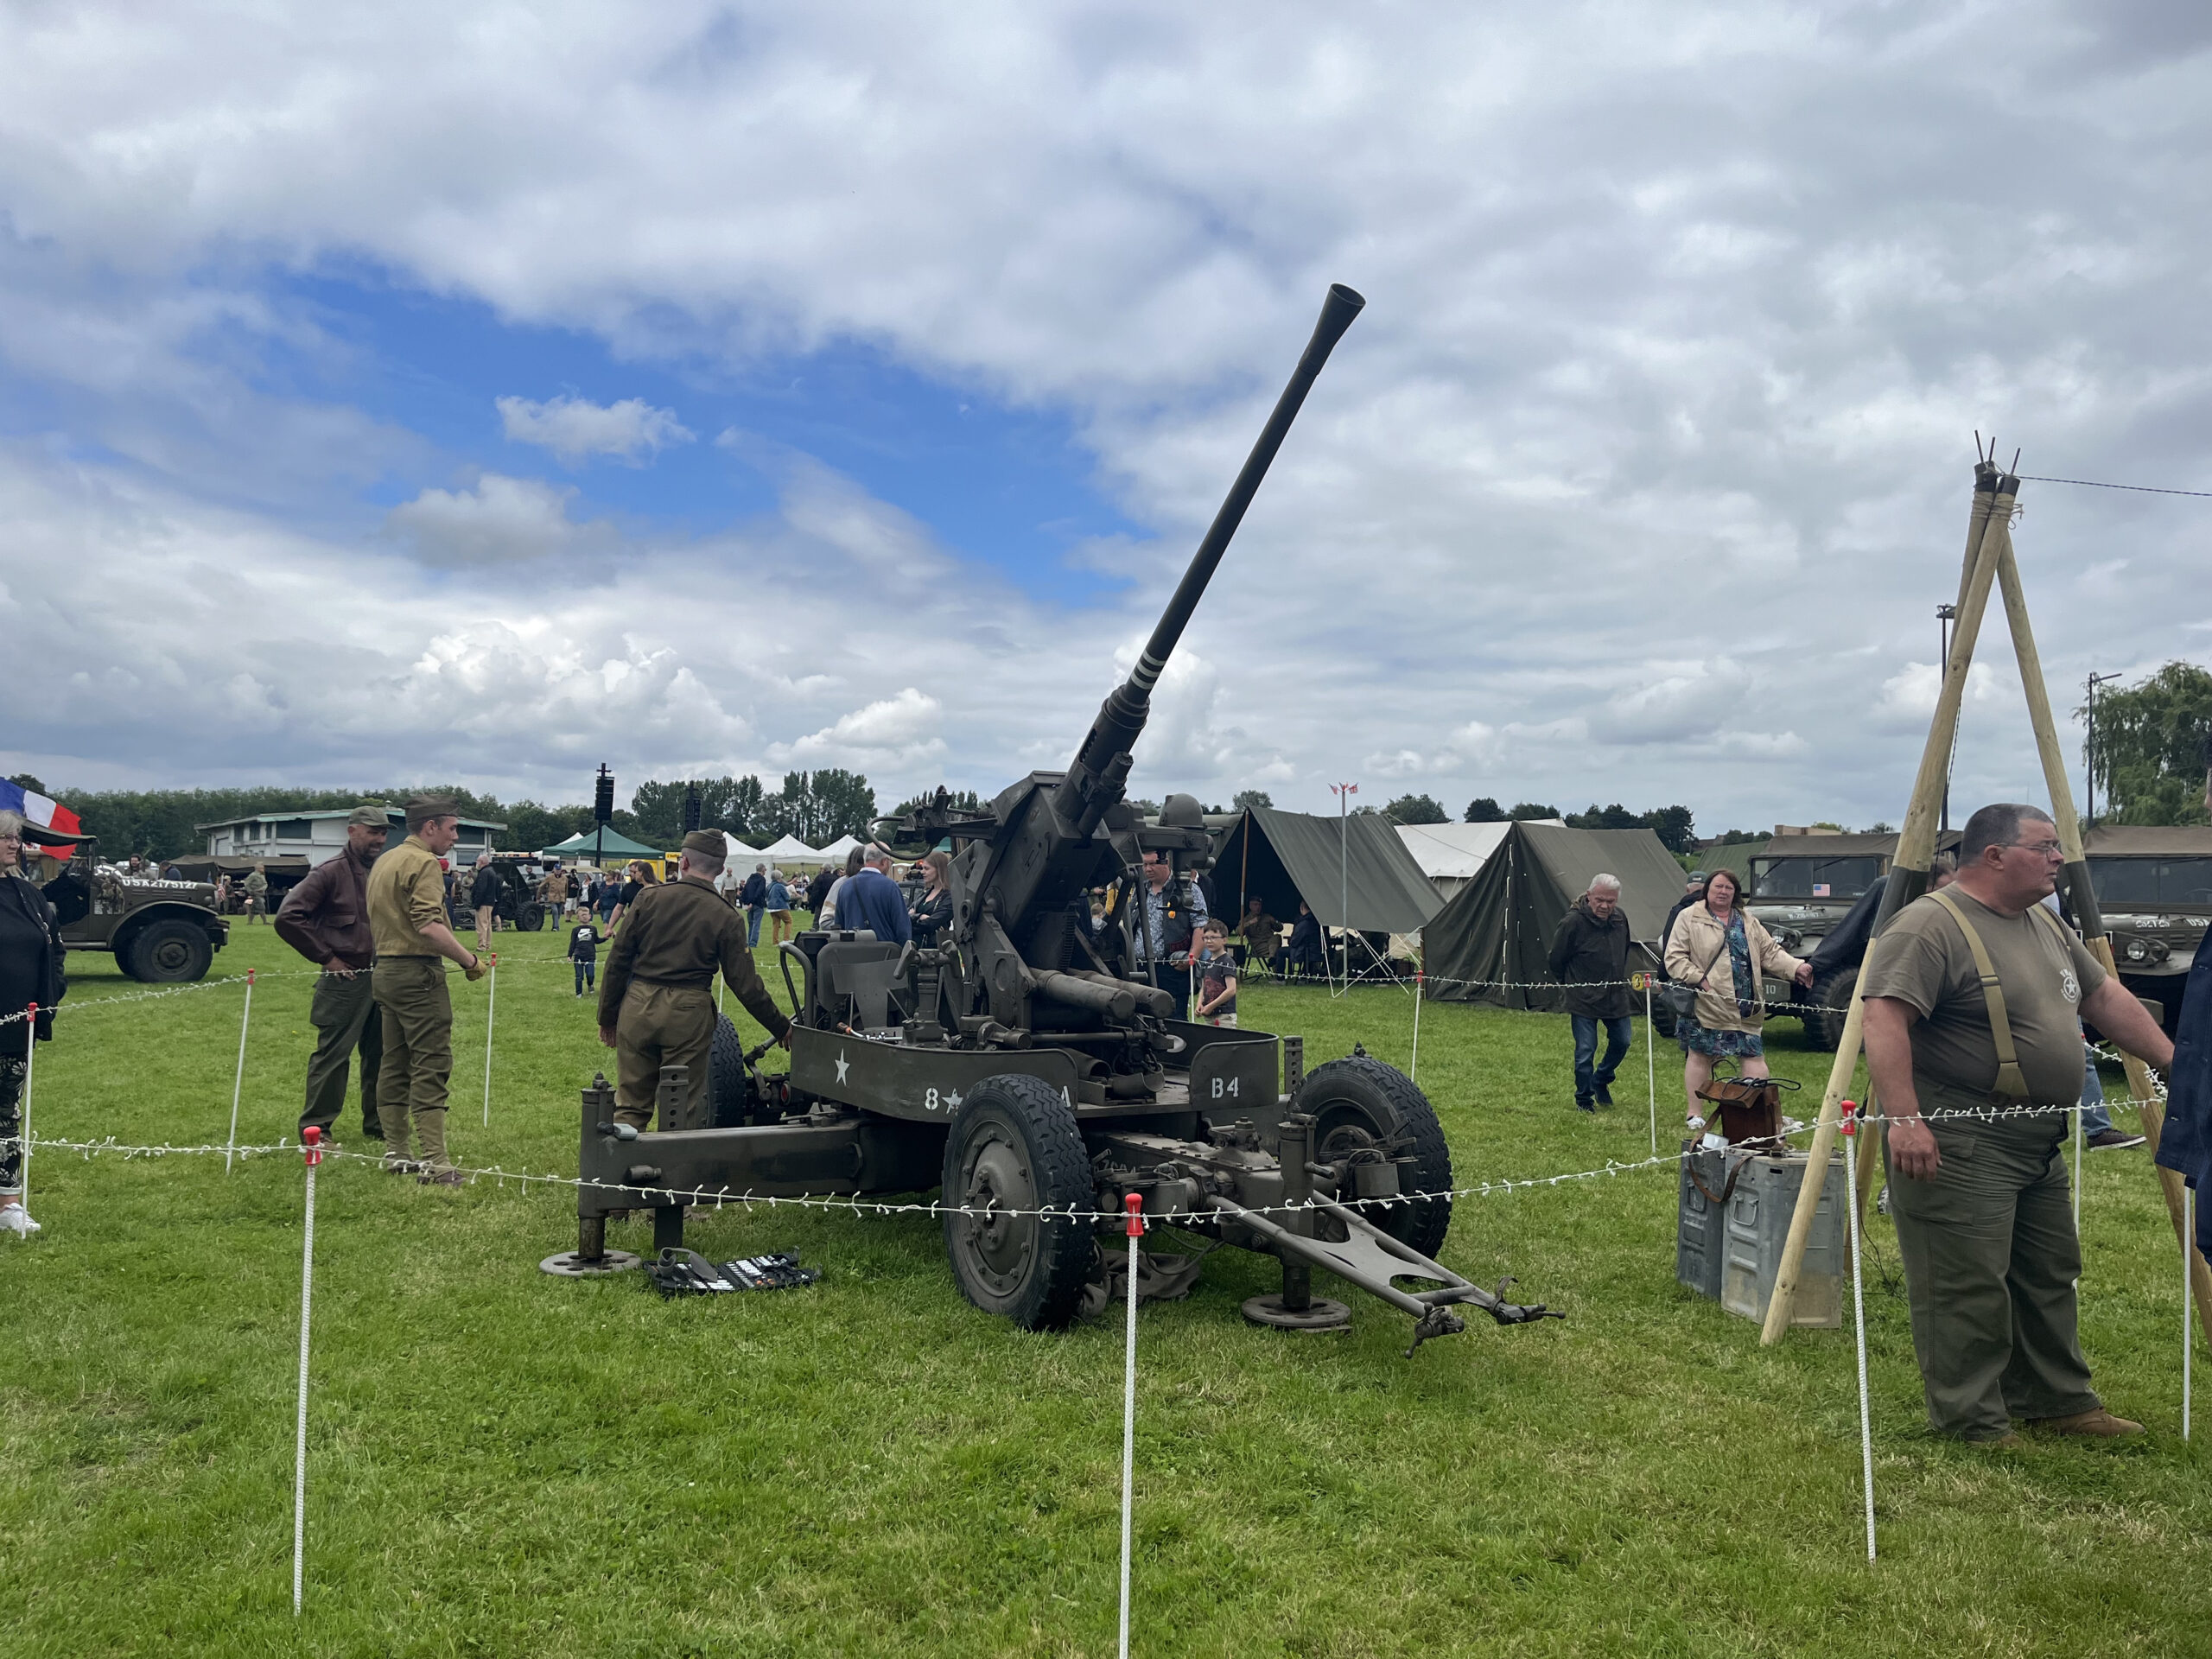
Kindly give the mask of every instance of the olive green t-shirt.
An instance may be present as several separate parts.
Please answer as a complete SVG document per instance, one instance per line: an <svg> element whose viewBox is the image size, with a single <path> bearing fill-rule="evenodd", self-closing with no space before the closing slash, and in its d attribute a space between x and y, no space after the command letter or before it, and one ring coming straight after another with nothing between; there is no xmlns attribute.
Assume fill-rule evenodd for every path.
<svg viewBox="0 0 2212 1659"><path fill-rule="evenodd" d="M1924 896L1901 910L1875 941L1863 981L1865 995L1904 1001L1923 1015L1911 1037L1916 1088L1942 1085L1985 1096L1995 1087L1998 1061L1987 1005L1969 947L1955 918L1932 896ZM2071 1105L2081 1096L2085 1062L2079 1011L2082 1000L2102 984L2107 974L2078 937L2041 905L2008 918L1955 886L1947 888L1980 937L2002 987L2014 1045L2033 1102Z"/></svg>

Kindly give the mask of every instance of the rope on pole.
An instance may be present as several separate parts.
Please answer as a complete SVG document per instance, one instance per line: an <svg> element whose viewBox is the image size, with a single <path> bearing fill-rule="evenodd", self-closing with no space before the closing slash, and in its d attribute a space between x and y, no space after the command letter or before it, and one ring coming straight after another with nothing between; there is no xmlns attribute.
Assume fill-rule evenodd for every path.
<svg viewBox="0 0 2212 1659"><path fill-rule="evenodd" d="M226 1143L226 1172L229 1173L233 1164L230 1148L235 1146L252 995L255 979L255 970L249 969L245 980L245 989L241 1021L241 1028L228 1139Z"/></svg>
<svg viewBox="0 0 2212 1659"><path fill-rule="evenodd" d="M1132 1192L1125 1196L1128 1245L1126 1337L1120 1569L1119 1659L1127 1659L1129 1651L1133 1497L1133 1479L1137 1306L1139 1299L1139 1243L1144 1230L1141 1194Z"/></svg>
<svg viewBox="0 0 2212 1659"><path fill-rule="evenodd" d="M306 1178L296 1446L295 1526L292 1596L294 1616L300 1616L302 1600L309 1351L316 1171L323 1154L321 1145L321 1129L311 1124L302 1130Z"/></svg>
<svg viewBox="0 0 2212 1659"><path fill-rule="evenodd" d="M1863 1241L1858 1205L1851 1202L1849 1221L1859 1406L1861 1435L1862 1470L1867 1560L1872 1563L1877 1554L1872 1468L1867 1352L1863 1301ZM1840 1128L1846 1154L1848 1191L1855 1194L1857 1179L1857 1106L1849 1100L1841 1103L1842 1118Z"/></svg>

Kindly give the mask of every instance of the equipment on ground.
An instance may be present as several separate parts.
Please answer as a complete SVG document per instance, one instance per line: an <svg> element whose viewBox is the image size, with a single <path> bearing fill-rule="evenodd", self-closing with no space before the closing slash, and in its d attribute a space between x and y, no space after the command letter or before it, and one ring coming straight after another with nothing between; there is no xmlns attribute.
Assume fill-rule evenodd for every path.
<svg viewBox="0 0 2212 1659"><path fill-rule="evenodd" d="M715 1264L691 1249L677 1247L662 1249L658 1259L646 1268L649 1279L663 1295L728 1294L798 1287L818 1281L823 1274L820 1268L802 1268L797 1253L783 1252Z"/></svg>
<svg viewBox="0 0 2212 1659"><path fill-rule="evenodd" d="M1415 1318L1415 1342L1465 1328L1458 1310L1471 1306L1505 1324L1545 1318L1546 1309L1511 1304L1435 1262L1451 1218L1452 1164L1433 1109L1409 1078L1363 1055L1306 1071L1300 1040L1186 1022L1160 978L1188 941L1153 938L1145 857L1166 863L1170 914L1187 915L1188 883L1211 863L1211 840L1198 801L1174 794L1149 823L1125 799L1125 786L1154 687L1316 375L1364 302L1336 286L1296 371L1128 680L1109 696L1066 772L1033 772L977 811L942 791L875 832L909 858L949 842L951 916L935 945L900 944L858 931L804 932L779 949L795 1016L787 1076L754 1071L730 1028L721 1033L708 1101L690 1105L688 1080L664 1071L657 1129L626 1140L613 1132L613 1094L601 1079L583 1097L579 1258L599 1257L610 1211L652 1207L658 1249L681 1246L685 1205L755 1197L942 1192L945 1242L957 1285L970 1301L1027 1329L1062 1328L1077 1318L1100 1268L1097 1216L1120 1217L1128 1195L1141 1194L1145 1216L1193 1235L1274 1255L1283 1263L1283 1291L1251 1313L1264 1323L1344 1323L1312 1293L1313 1269L1321 1267ZM1093 925L1092 895L1109 899L1104 921Z"/></svg>
<svg viewBox="0 0 2212 1659"><path fill-rule="evenodd" d="M1683 1143L1678 1207L1677 1281L1740 1317L1763 1321L1777 1280L1797 1195L1809 1165L1802 1151L1751 1145L1713 1148L1689 1141ZM1803 1327L1835 1328L1840 1325L1843 1279L1848 1272L1844 1162L1840 1155L1831 1158L1795 1298L1791 1324Z"/></svg>
<svg viewBox="0 0 2212 1659"><path fill-rule="evenodd" d="M41 889L54 910L67 950L110 950L125 975L149 984L197 982L208 973L214 953L228 944L229 923L216 909L216 887L211 883L175 881L131 874L97 861L97 842L88 838L75 848L75 856Z"/></svg>

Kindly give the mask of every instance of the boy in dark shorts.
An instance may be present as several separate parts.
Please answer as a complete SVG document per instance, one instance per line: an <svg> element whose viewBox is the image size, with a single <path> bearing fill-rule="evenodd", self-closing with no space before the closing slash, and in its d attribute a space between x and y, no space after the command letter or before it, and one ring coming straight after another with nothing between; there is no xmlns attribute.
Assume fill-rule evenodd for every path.
<svg viewBox="0 0 2212 1659"><path fill-rule="evenodd" d="M1228 945L1228 926L1223 919L1209 919L1203 934L1202 955L1198 964L1195 1019L1218 1027L1237 1027L1236 964Z"/></svg>

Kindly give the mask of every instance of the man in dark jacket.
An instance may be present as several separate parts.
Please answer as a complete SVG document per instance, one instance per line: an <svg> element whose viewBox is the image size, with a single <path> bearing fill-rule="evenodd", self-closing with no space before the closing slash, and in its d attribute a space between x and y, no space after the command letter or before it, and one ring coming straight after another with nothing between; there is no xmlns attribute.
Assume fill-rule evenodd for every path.
<svg viewBox="0 0 2212 1659"><path fill-rule="evenodd" d="M1628 919L1619 908L1621 884L1617 876L1599 873L1569 910L1555 936L1549 956L1550 971L1564 985L1563 1005L1571 1016L1574 1043L1575 1101L1578 1109L1593 1112L1597 1104L1611 1105L1610 1085L1631 1045L1630 1001L1626 976L1630 938ZM1594 1065L1599 1024L1603 1025L1606 1039L1605 1055Z"/></svg>
<svg viewBox="0 0 2212 1659"><path fill-rule="evenodd" d="M746 878L738 893L738 905L746 912L749 945L757 947L768 894L768 884L766 864L759 864L752 874Z"/></svg>
<svg viewBox="0 0 2212 1659"><path fill-rule="evenodd" d="M367 918L365 891L370 865L385 847L389 824L386 808L364 804L348 815L345 850L319 865L290 890L273 921L278 937L322 969L311 1001L310 1020L318 1035L308 1067L301 1129L314 1125L328 1137L344 1107L352 1058L359 1053L363 1135L372 1140L384 1138L376 1098L382 1051L383 1022L373 996L372 972L374 944Z"/></svg>
<svg viewBox="0 0 2212 1659"><path fill-rule="evenodd" d="M2157 1164L2179 1173L2194 1193L2196 1241L2199 1251L2212 1255L2212 944L2199 947L2187 979L2177 1029L2164 1130L2155 1152ZM2212 771L2209 771L2205 799L2212 810Z"/></svg>
<svg viewBox="0 0 2212 1659"><path fill-rule="evenodd" d="M1658 946L1658 954L1662 963L1675 920L1684 910L1703 899L1711 872L1696 870L1688 875L1684 892L1669 910L1662 925Z"/></svg>

